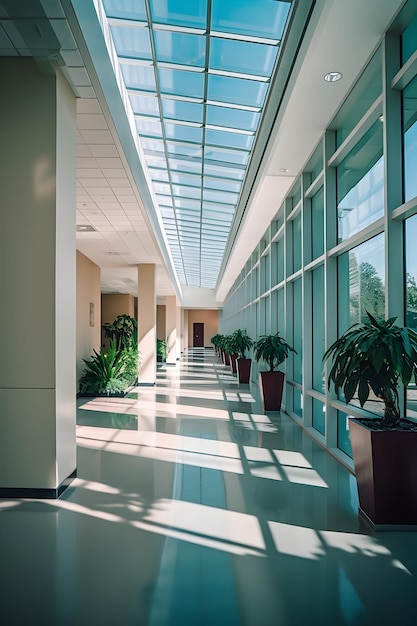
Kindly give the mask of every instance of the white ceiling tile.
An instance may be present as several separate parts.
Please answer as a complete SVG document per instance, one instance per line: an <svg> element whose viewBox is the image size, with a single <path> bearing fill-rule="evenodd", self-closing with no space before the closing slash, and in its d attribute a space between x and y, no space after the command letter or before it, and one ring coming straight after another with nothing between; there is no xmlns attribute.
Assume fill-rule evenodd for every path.
<svg viewBox="0 0 417 626"><path fill-rule="evenodd" d="M89 149L90 147L91 154L96 157L103 157L108 158L119 157L119 153L115 145L98 145L90 144ZM110 163L105 163L100 166L106 169L106 167L110 168L115 167ZM116 167L118 168L123 166L118 164ZM118 159L118 163L122 164L121 163L120 159Z"/></svg>
<svg viewBox="0 0 417 626"><path fill-rule="evenodd" d="M97 168L78 168L77 166L77 175L80 179L91 178L103 178L101 170Z"/></svg>
<svg viewBox="0 0 417 626"><path fill-rule="evenodd" d="M113 139L111 133L107 130L79 130L80 133L86 143L90 143L98 145L113 144Z"/></svg>
<svg viewBox="0 0 417 626"><path fill-rule="evenodd" d="M102 178L88 178L80 177L79 180L85 189L90 193L92 189L96 188L97 189L105 188L110 189L110 186L105 178L101 177Z"/></svg>
<svg viewBox="0 0 417 626"><path fill-rule="evenodd" d="M102 172L105 177L109 179L120 178L124 178L126 177L126 173L124 169L106 168L102 168Z"/></svg>
<svg viewBox="0 0 417 626"><path fill-rule="evenodd" d="M128 178L127 177L125 178L124 178L107 179L109 185L117 190L121 188L128 188L132 190L131 184Z"/></svg>
<svg viewBox="0 0 417 626"><path fill-rule="evenodd" d="M77 157L77 163L76 161L77 168L82 169L86 168L87 169L92 169L97 168L97 163L96 159L89 157L91 158L85 157Z"/></svg>
<svg viewBox="0 0 417 626"><path fill-rule="evenodd" d="M77 127L81 130L89 129L90 130L108 130L108 126L103 115L101 114L89 114L77 113Z"/></svg>
<svg viewBox="0 0 417 626"><path fill-rule="evenodd" d="M97 100L98 99L77 99L77 113L84 114L101 114L102 112L101 108Z"/></svg>
<svg viewBox="0 0 417 626"><path fill-rule="evenodd" d="M97 162L100 168L102 169L111 168L120 169L124 169L123 163L122 162L120 158L110 158L102 156L96 155L94 156L97 156ZM92 149L93 152L93 146L91 149Z"/></svg>

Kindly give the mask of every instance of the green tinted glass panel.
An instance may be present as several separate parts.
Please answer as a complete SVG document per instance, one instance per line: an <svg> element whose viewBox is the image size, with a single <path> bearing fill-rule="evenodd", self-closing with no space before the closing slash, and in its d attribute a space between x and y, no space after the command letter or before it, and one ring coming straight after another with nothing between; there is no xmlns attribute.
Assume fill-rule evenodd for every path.
<svg viewBox="0 0 417 626"><path fill-rule="evenodd" d="M312 420L313 426L317 431L323 435L325 435L325 407L323 403L314 398L312 400L312 406L313 418Z"/></svg>
<svg viewBox="0 0 417 626"><path fill-rule="evenodd" d="M382 153L382 124L378 120L358 143L348 156L344 159L337 169L338 233L339 242L344 240L356 233L383 216L384 206L384 163Z"/></svg>

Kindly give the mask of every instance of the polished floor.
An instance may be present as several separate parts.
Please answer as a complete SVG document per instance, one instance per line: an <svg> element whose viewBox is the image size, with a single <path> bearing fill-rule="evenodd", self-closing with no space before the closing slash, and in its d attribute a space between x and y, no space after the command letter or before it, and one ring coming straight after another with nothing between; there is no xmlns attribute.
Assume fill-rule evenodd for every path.
<svg viewBox="0 0 417 626"><path fill-rule="evenodd" d="M129 626L415 626L417 622L417 532L370 532L358 523L355 479L284 414L262 414L255 387L241 386L210 350L190 350L175 367L159 369L157 386L139 388L124 399L79 399L78 404L78 478L58 501L0 500L0 619L2 625Z"/></svg>

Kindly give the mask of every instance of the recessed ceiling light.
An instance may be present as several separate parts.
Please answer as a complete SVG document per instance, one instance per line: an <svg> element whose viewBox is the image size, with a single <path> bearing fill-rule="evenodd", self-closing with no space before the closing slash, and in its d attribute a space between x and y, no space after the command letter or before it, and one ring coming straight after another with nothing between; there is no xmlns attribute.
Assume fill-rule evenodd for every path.
<svg viewBox="0 0 417 626"><path fill-rule="evenodd" d="M94 232L97 230L91 225L77 225L76 228L77 232Z"/></svg>
<svg viewBox="0 0 417 626"><path fill-rule="evenodd" d="M342 78L343 74L337 71L333 71L324 75L324 80L327 82L334 82L338 81Z"/></svg>
<svg viewBox="0 0 417 626"><path fill-rule="evenodd" d="M291 171L289 168L281 168L280 167L279 172L283 173L287 173Z"/></svg>

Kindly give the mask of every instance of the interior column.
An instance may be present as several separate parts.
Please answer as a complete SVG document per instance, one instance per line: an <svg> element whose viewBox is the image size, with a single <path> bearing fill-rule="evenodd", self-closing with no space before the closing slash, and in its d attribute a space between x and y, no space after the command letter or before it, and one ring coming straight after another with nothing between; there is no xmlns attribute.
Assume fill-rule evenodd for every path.
<svg viewBox="0 0 417 626"><path fill-rule="evenodd" d="M177 328L176 311L176 296L166 296L166 328L167 350L167 359L166 361L167 365L176 365L176 359Z"/></svg>
<svg viewBox="0 0 417 626"><path fill-rule="evenodd" d="M0 153L1 224L0 231L1 302L0 311L0 343L3 355L0 362L0 497L57 497L76 474L76 369L76 240L76 102L74 94L59 70L48 64L43 65L30 58L0 58L2 93L0 100L0 124L3 149Z"/></svg>
<svg viewBox="0 0 417 626"><path fill-rule="evenodd" d="M139 375L138 380L140 385L154 385L156 381L156 295L155 264L138 264L138 339L139 361Z"/></svg>

